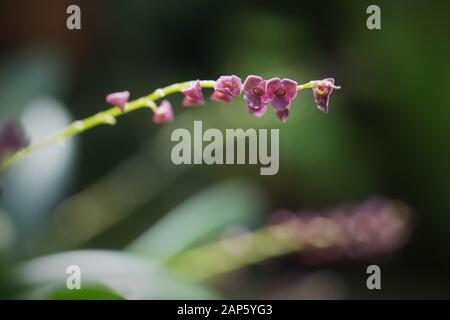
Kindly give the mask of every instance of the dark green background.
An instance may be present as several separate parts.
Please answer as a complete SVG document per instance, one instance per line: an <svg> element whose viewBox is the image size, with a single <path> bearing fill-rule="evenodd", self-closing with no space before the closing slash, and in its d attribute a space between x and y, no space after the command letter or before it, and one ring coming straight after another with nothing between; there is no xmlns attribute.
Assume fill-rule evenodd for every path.
<svg viewBox="0 0 450 320"><path fill-rule="evenodd" d="M63 103L75 119L90 115L105 107L104 96L111 91L129 89L134 97L142 96L160 86L191 79L214 79L223 74L235 74L243 78L250 74L258 74L266 78L277 76L295 79L300 83L332 76L343 89L332 94L330 114L322 114L314 107L311 91L301 92L295 102L288 122L282 125L270 111L263 119L254 118L246 112L241 98L228 107L209 102L203 108L181 109L179 96L170 97L178 119L164 129L152 123L150 113L143 110L121 117L115 127L102 126L77 137L77 150L71 170L64 178L64 188L43 206L35 204L39 214L15 213L14 203L2 205L2 213L13 226L15 237L1 256L3 298L13 296L15 282L9 275L20 261L49 252L79 248L103 248L120 250L169 211L202 190L230 178L245 178L260 190L255 201L264 203L257 219L242 224L251 229L262 226L267 216L277 208L318 210L379 195L404 201L415 211L415 224L412 238L408 245L383 261L383 292L370 293L364 288L366 260L319 267L333 273L347 288L344 298L414 298L449 297L449 86L449 5L447 1L376 1L381 8L382 29L373 31L366 29L366 8L373 1L200 1L152 0L145 1L3 1L0 7L0 118L18 117L30 101L42 95L54 97ZM280 129L280 170L277 176L263 177L256 166L199 166L179 169L169 164L153 171L152 166L169 161L171 129L179 127L192 128L192 121L201 119L206 127L233 128L267 127ZM116 222L98 220L112 227L79 242L68 240L54 224L55 213L68 197L87 191L92 192L97 206L106 210L127 210L126 215ZM285 275L301 276L314 271L301 265L291 256L253 267L253 276L243 281L232 280L222 289L220 282L212 286L226 297L263 297L275 287L283 295ZM115 176L118 189L135 185L137 206L122 202L99 183ZM67 215L80 220L78 229L94 225L96 207L69 206ZM65 27L65 7L78 3L82 11L82 31L68 31ZM140 162L134 169L131 163L126 179L114 173L119 164L137 157ZM31 201L26 192L14 189L20 202ZM221 231L217 230L207 241L217 239ZM8 189L8 176L3 187Z"/></svg>

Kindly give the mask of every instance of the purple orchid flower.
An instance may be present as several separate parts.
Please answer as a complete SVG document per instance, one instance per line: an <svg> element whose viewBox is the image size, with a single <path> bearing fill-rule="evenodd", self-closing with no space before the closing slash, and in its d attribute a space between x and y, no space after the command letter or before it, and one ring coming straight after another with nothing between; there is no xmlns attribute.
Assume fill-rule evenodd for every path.
<svg viewBox="0 0 450 320"><path fill-rule="evenodd" d="M156 110L153 116L152 121L156 123L168 123L173 121L174 119L174 115L173 110L171 104L168 100L163 100L160 105Z"/></svg>
<svg viewBox="0 0 450 320"><path fill-rule="evenodd" d="M328 78L321 80L311 81L313 87L312 89L314 97L315 102L318 109L323 112L327 113L329 109L328 110L329 102L329 98L334 88L335 89L339 89L342 87L334 85L335 80L332 78Z"/></svg>
<svg viewBox="0 0 450 320"><path fill-rule="evenodd" d="M246 79L243 85L244 99L248 107L248 111L258 118L264 115L267 109L266 87L266 82L261 77L253 75L249 75Z"/></svg>
<svg viewBox="0 0 450 320"><path fill-rule="evenodd" d="M266 88L266 95L268 101L276 111L282 111L291 106L291 102L297 95L297 84L294 80L287 79L274 78L267 81Z"/></svg>
<svg viewBox="0 0 450 320"><path fill-rule="evenodd" d="M123 112L128 101L130 97L130 92L128 91L124 91L120 92L117 92L109 94L106 97L106 102L111 105L116 106Z"/></svg>
<svg viewBox="0 0 450 320"><path fill-rule="evenodd" d="M218 78L215 84L214 91L211 97L211 99L219 102L223 102L228 103L232 102L233 98L240 95L242 87L241 79L233 74L229 76L222 76Z"/></svg>
<svg viewBox="0 0 450 320"><path fill-rule="evenodd" d="M199 79L195 81L192 81L188 87L182 91L184 98L182 103L185 107L189 106L198 105L204 105L205 101L202 92L202 90Z"/></svg>
<svg viewBox="0 0 450 320"><path fill-rule="evenodd" d="M28 142L24 136L23 132L19 126L14 120L8 119L1 125L0 130L0 159L8 155L19 151L27 146ZM2 196L3 190L2 181L0 181L0 197Z"/></svg>

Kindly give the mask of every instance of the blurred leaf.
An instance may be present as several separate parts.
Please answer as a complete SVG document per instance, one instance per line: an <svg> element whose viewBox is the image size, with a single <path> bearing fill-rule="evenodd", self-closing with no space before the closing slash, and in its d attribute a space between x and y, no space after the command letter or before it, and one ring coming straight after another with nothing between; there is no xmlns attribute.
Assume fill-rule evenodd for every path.
<svg viewBox="0 0 450 320"><path fill-rule="evenodd" d="M40 244L35 238L42 236L50 211L65 194L70 184L73 173L77 148L76 137L61 144L55 144L28 156L17 163L5 174L5 186L4 195L1 200L5 207L14 217L16 221L21 244L28 249ZM72 121L72 117L68 111L66 106L58 100L51 97L41 97L30 102L24 110L21 116L22 123L30 143L35 143L64 128ZM26 194L26 201L23 200Z"/></svg>
<svg viewBox="0 0 450 320"><path fill-rule="evenodd" d="M239 179L221 183L199 193L170 212L135 241L129 245L128 250L137 253L147 255L153 258L166 260L211 235L230 225L254 223L265 211L265 195L254 185L244 180Z"/></svg>
<svg viewBox="0 0 450 320"><path fill-rule="evenodd" d="M15 239L17 235L16 233L17 231L14 222L10 216L10 213L0 207L0 258L7 254L12 252Z"/></svg>
<svg viewBox="0 0 450 320"><path fill-rule="evenodd" d="M64 286L51 286L43 290L37 290L37 295L35 296L45 297L45 299L54 300L123 300L124 298L109 288L105 286L97 284L91 283L93 284L84 285L81 289L77 290L69 290Z"/></svg>
<svg viewBox="0 0 450 320"><path fill-rule="evenodd" d="M20 269L19 275L25 286L31 289L26 296L33 299L70 297L88 299L97 292L102 295L116 298L121 297L128 299L215 299L217 295L202 287L186 283L169 275L151 260L113 251L91 250L83 250L60 253L36 258L24 264ZM68 293L75 290L64 290L67 278L70 274L66 273L67 268L72 265L80 266L81 274L81 287L88 286L79 293ZM110 292L105 288L110 288Z"/></svg>
<svg viewBox="0 0 450 320"><path fill-rule="evenodd" d="M3 117L6 113L10 116L18 116L27 103L36 98L43 95L56 96L60 95L64 87L67 83L67 72L68 66L62 56L48 50L41 50L35 49L32 51L23 51L18 54L13 55L10 59L5 59L0 66L0 86L2 89L0 92L0 110Z"/></svg>

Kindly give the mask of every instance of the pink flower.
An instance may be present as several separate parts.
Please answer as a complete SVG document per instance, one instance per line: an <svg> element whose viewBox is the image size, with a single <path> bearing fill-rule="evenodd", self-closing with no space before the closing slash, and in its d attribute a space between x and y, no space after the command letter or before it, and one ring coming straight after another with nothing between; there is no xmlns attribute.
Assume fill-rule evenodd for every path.
<svg viewBox="0 0 450 320"><path fill-rule="evenodd" d="M295 81L288 79L273 78L273 79L267 81L266 88L266 93L268 102L270 102L273 108L278 111L282 111L290 107L292 100L296 98L297 92L297 84Z"/></svg>
<svg viewBox="0 0 450 320"><path fill-rule="evenodd" d="M329 98L334 88L335 89L340 89L340 86L335 86L334 83L335 80L332 78L327 78L327 79L315 81L312 81L313 86L312 90L313 92L314 98L317 108L323 112L328 113Z"/></svg>
<svg viewBox="0 0 450 320"><path fill-rule="evenodd" d="M240 95L242 86L241 79L233 74L229 76L222 76L216 81L213 94L212 93L211 99L219 102L223 102L230 103L234 97Z"/></svg>
<svg viewBox="0 0 450 320"><path fill-rule="evenodd" d="M153 122L158 123L168 123L173 121L174 119L174 115L171 104L168 100L163 100L160 105L156 110L152 118Z"/></svg>
<svg viewBox="0 0 450 320"><path fill-rule="evenodd" d="M111 105L116 106L122 111L124 111L126 104L128 101L130 96L130 92L128 91L124 91L120 92L117 92L109 94L106 97L106 102Z"/></svg>
<svg viewBox="0 0 450 320"><path fill-rule="evenodd" d="M217 91L214 91L211 96L210 98L215 101L220 102L226 103L230 103L233 101L233 97L229 95L221 93Z"/></svg>
<svg viewBox="0 0 450 320"><path fill-rule="evenodd" d="M199 79L195 81L192 81L190 84L186 89L182 90L184 97L182 104L185 106L201 105L205 104L205 101L202 92L202 90Z"/></svg>
<svg viewBox="0 0 450 320"><path fill-rule="evenodd" d="M289 115L289 111L290 107L284 109L280 111L279 111L276 109L274 109L274 111L276 115L283 123L287 121Z"/></svg>
<svg viewBox="0 0 450 320"><path fill-rule="evenodd" d="M266 92L266 82L261 77L253 75L249 75L246 79L243 85L244 99L247 105L249 112L258 117L260 117L264 115L266 111L266 105L267 103L265 94Z"/></svg>
<svg viewBox="0 0 450 320"><path fill-rule="evenodd" d="M252 108L248 106L247 105L247 109L253 116L258 117L263 117L267 110L267 106L265 105L264 105L259 109Z"/></svg>

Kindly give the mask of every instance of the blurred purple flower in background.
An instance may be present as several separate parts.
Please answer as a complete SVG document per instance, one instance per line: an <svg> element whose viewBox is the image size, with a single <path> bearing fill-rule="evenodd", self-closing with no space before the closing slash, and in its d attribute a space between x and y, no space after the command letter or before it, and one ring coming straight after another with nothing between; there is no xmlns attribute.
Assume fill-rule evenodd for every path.
<svg viewBox="0 0 450 320"><path fill-rule="evenodd" d="M14 120L8 119L1 125L0 130L0 162L3 157L9 154L14 153L24 148L28 145L28 141L26 140L22 131L18 124ZM3 189L2 185L0 180L0 196L2 195Z"/></svg>
<svg viewBox="0 0 450 320"><path fill-rule="evenodd" d="M0 157L7 153L14 153L27 146L27 142L24 136L22 131L16 122L12 120L6 120L2 125L0 129Z"/></svg>
<svg viewBox="0 0 450 320"><path fill-rule="evenodd" d="M358 259L370 256L390 253L401 247L407 242L412 226L412 212L406 205L398 202L377 198L368 200L358 205L350 206L343 206L320 213L316 213L307 210L294 213L285 210L274 213L269 221L273 226L281 226L282 229L274 228L275 235L285 237L287 234L278 234L275 230L282 230L294 238L300 250L300 255L302 262L310 264L320 264L332 262L344 258Z"/></svg>

